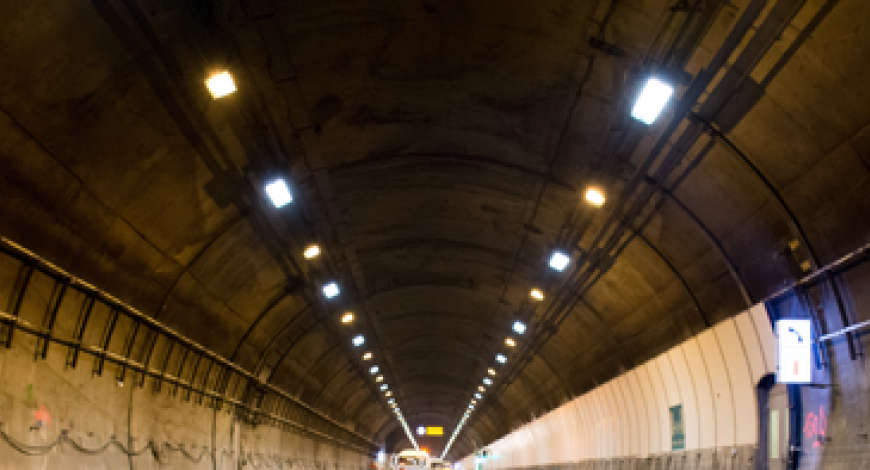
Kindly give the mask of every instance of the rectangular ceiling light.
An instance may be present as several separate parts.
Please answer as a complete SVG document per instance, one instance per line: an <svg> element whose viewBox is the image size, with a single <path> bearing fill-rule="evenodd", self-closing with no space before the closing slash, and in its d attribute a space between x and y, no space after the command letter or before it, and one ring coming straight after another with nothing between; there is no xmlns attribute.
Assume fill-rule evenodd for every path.
<svg viewBox="0 0 870 470"><path fill-rule="evenodd" d="M206 81L206 85L209 91L215 99L221 98L235 92L236 88L233 78L228 71L223 71L212 74Z"/></svg>
<svg viewBox="0 0 870 470"><path fill-rule="evenodd" d="M292 202L293 198L284 180L278 179L266 185L265 190L271 201L276 208L280 208Z"/></svg>
<svg viewBox="0 0 870 470"><path fill-rule="evenodd" d="M662 111L672 95L674 90L672 86L654 77L650 77L645 85L632 111L632 117L641 121L648 125L652 124L657 118Z"/></svg>

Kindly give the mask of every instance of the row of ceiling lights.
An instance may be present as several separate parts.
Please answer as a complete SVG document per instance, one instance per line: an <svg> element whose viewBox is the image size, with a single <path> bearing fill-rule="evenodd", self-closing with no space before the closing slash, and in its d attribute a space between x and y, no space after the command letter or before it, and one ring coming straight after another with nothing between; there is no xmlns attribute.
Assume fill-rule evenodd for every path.
<svg viewBox="0 0 870 470"><path fill-rule="evenodd" d="M674 91L673 86L658 77L653 76L648 79L632 109L632 117L648 125L654 122L669 101ZM488 375L482 379L483 385L479 385L462 417L459 421L442 453L441 458L446 458L447 454L453 443L463 428L478 402L483 396L487 387L493 384L492 377L497 375L496 370L491 367L486 370ZM588 204L596 208L602 207L606 201L606 197L603 187L596 185L589 185L584 194L584 198ZM552 253L548 263L550 268L559 272L565 271L571 263L571 257L563 251L557 250ZM537 302L541 302L546 298L542 288L535 287L530 290L530 298ZM513 331L522 336L526 329L525 323L516 320L513 325ZM497 353L495 360L500 364L506 364L508 358L502 353ZM505 345L512 349L518 342L510 336L505 339Z"/></svg>
<svg viewBox="0 0 870 470"><path fill-rule="evenodd" d="M368 368L375 383L379 384L378 389L386 396L387 401L414 447L419 448L409 427L384 377L378 365L373 365ZM213 98L218 99L230 95L236 91L236 85L229 71L222 71L213 74L206 81L206 85ZM293 197L285 180L277 179L266 184L263 189L275 208L281 208L293 202ZM326 299L333 299L339 296L341 291L337 281L328 281L321 286L321 292ZM312 260L318 258L321 254L321 247L316 244L310 244L304 249L303 256L306 260ZM340 322L345 325L352 325L356 319L353 311L345 311L340 317ZM364 334L355 334L351 340L353 347L362 347L366 341ZM361 357L363 361L370 361L374 359L374 353L370 350L363 353Z"/></svg>

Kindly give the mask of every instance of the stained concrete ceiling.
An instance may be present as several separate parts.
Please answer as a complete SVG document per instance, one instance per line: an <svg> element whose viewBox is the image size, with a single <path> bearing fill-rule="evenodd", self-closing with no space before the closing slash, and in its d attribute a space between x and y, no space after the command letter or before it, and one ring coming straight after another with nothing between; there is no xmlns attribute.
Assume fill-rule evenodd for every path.
<svg viewBox="0 0 870 470"><path fill-rule="evenodd" d="M698 97L649 128L630 119L627 113L643 72L658 63L701 77L751 2L704 0L373 1L275 0L36 0L0 4L0 170L0 233L108 291L392 449L409 445L359 356L370 349L411 425L441 425L451 432L489 366L500 372L452 451L458 457L761 299L813 266L826 264L869 240L870 74L865 59L870 51L870 7L862 0L770 0L720 73ZM202 80L217 69L231 69L240 90L221 101L210 98ZM289 180L296 200L287 208L273 209L265 198L262 184L278 176ZM557 247L571 251L575 263L564 275L547 271L547 257ZM611 202L599 210L582 203L583 188L594 183L606 188ZM517 318L531 325L514 350L503 344ZM318 288L328 280L340 281L341 300L323 300ZM665 135L667 118L691 108L696 116ZM310 263L300 253L313 240L325 249L323 258ZM527 298L530 287L544 286L548 298L538 305ZM350 328L336 320L345 309L358 313ZM447 437L419 440L439 452ZM366 348L352 348L351 335L366 334ZM509 355L504 367L493 361L498 352Z"/></svg>

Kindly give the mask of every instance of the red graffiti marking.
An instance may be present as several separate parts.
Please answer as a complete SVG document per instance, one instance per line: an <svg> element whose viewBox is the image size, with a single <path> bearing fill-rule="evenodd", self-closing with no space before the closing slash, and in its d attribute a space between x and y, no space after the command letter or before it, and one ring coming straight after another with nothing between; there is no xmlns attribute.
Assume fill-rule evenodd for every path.
<svg viewBox="0 0 870 470"><path fill-rule="evenodd" d="M807 439L813 441L813 447L817 448L821 446L821 443L827 430L827 420L822 405L820 407L818 416L812 412L808 413L805 418L804 432Z"/></svg>

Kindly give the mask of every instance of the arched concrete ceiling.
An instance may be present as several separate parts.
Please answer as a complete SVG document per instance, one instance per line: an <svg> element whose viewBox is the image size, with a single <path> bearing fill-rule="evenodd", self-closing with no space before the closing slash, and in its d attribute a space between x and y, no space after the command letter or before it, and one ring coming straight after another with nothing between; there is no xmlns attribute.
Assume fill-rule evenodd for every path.
<svg viewBox="0 0 870 470"><path fill-rule="evenodd" d="M726 66L729 72L712 80L674 136L663 135L665 123L644 127L626 116L644 64L666 64L701 77L747 8L749 0L330 1L318 0L115 0L67 1L36 0L3 4L0 47L0 233L86 279L392 449L410 445L349 338L361 332L411 425L441 425L451 432L498 351L510 356L452 451L458 457L761 299L801 273L800 262L822 266L868 240L870 154L868 68L870 6L862 0L771 0ZM215 101L202 84L210 70L231 69L240 90ZM273 209L265 198L262 184L278 176L290 180L295 199L286 209ZM560 276L546 270L547 255L557 246L572 250L574 266ZM590 182L605 186L612 202L598 210L582 203L582 192ZM514 351L502 346L516 318L531 324ZM323 300L319 287L333 278L343 287L339 300ZM300 253L313 240L324 248L323 258L310 263ZM676 158L668 157L703 120L710 121ZM530 287L545 286L548 300L538 305L527 298ZM346 308L358 313L351 328L336 321ZM439 453L448 437L420 441Z"/></svg>

